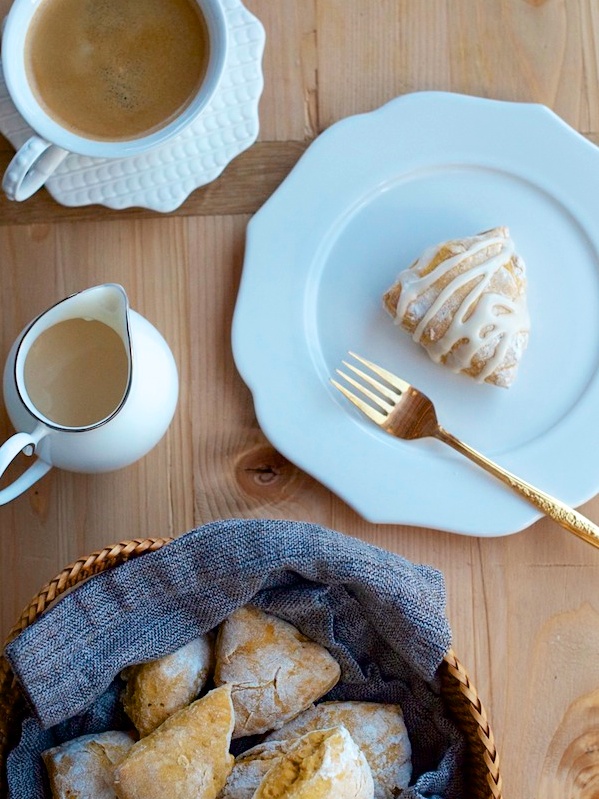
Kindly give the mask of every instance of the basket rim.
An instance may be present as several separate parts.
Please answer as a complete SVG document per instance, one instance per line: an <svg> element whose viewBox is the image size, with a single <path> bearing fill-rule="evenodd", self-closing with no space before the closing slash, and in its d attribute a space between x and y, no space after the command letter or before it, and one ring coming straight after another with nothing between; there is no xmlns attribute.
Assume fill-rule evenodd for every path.
<svg viewBox="0 0 599 799"><path fill-rule="evenodd" d="M126 539L97 550L70 563L42 587L26 606L6 637L5 647L35 621L57 600L68 590L97 574L120 565L132 559L158 550L176 539L173 537L149 537L145 538ZM484 706L467 671L451 647L444 655L442 666L442 685L451 682L452 690L457 692L466 709L460 708L459 717L475 727L486 770L485 774L489 799L503 799L502 780L494 737ZM20 690L6 658L0 652L0 711L4 711L0 718L0 797L5 795L4 780L5 754L14 713L20 698Z"/></svg>

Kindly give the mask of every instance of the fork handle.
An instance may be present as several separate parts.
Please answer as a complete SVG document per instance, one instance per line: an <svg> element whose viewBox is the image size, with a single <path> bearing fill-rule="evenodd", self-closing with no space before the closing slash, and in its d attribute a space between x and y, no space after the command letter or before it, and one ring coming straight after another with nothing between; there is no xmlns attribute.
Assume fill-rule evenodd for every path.
<svg viewBox="0 0 599 799"><path fill-rule="evenodd" d="M599 548L599 527L577 511L559 500L540 490L506 470L463 442L439 425L433 437L449 445L510 487L563 527L595 547Z"/></svg>

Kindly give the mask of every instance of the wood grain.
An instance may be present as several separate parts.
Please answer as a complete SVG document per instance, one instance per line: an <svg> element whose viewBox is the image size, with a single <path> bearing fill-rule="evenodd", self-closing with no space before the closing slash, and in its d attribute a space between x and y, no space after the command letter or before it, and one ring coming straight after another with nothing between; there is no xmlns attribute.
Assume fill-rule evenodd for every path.
<svg viewBox="0 0 599 799"><path fill-rule="evenodd" d="M4 361L14 337L33 316L70 292L109 280L124 284L133 306L163 332L175 354L183 387L174 423L158 446L139 463L112 474L89 476L52 471L36 487L0 511L0 633L6 633L34 593L69 561L119 539L179 534L206 521L234 516L291 518L318 522L443 570L447 586L447 610L454 634L453 646L468 669L486 705L501 756L506 797L589 799L599 794L596 751L599 698L599 554L546 519L513 536L496 539L467 537L397 525L372 525L272 448L257 424L250 393L236 372L231 352L230 327L242 268L246 223L289 172L316 135L347 115L369 111L403 92L438 89L509 100L544 103L599 145L599 7L596 0L378 0L248 0L247 7L263 21L267 35L259 142L231 163L217 181L194 192L178 210L165 216L137 208L117 213L97 206L71 210L57 205L44 190L22 205L0 199L0 262L2 270L2 313L0 317L0 360ZM599 521L599 497L580 508L590 518ZM0 139L0 169L11 157L11 145ZM256 321L256 341L279 334ZM0 409L0 436L7 437L12 427ZM0 0L0 11L8 9L9 0Z"/></svg>
<svg viewBox="0 0 599 799"><path fill-rule="evenodd" d="M236 158L216 181L196 190L171 216L207 216L247 214L255 213L287 175L307 147L308 142L291 141L287 142L259 142ZM157 213L143 208L134 208L118 211L95 205L78 208L71 208L57 204L45 188L25 203L10 202L4 194L0 192L0 225L18 225L89 220L103 220L146 219L161 216ZM13 150L5 139L0 139L0 173L3 173L13 154Z"/></svg>

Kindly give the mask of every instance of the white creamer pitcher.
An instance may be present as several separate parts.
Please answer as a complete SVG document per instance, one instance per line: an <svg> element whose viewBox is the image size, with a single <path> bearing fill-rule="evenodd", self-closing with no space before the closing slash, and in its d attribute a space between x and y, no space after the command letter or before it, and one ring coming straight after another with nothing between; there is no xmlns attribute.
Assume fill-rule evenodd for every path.
<svg viewBox="0 0 599 799"><path fill-rule="evenodd" d="M0 504L5 504L26 490L53 466L67 470L92 473L118 469L134 462L154 447L166 431L173 417L178 397L178 374L173 356L164 338L148 321L130 308L125 290L117 284L106 284L84 290L61 301L37 317L20 335L11 348L4 371L4 395L7 412L17 432L0 447L0 476L20 452L37 457L34 463L12 483L0 491Z"/></svg>

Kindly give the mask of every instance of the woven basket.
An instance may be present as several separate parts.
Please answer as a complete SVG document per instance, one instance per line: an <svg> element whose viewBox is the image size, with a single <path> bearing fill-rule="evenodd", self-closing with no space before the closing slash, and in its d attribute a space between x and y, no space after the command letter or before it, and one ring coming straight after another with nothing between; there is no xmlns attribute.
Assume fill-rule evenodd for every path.
<svg viewBox="0 0 599 799"><path fill-rule="evenodd" d="M502 799L502 783L493 735L483 705L465 669L451 649L445 655L440 671L441 692L448 713L467 740L467 751L465 769L465 795L470 799ZM25 609L9 634L7 644L44 613L51 603L69 589L93 575L115 567L129 560L159 549L173 539L167 538L150 538L124 541L93 553L70 564L40 590ZM0 656L0 799L7 796L5 772L6 756L18 737L24 704L17 683L5 658Z"/></svg>

